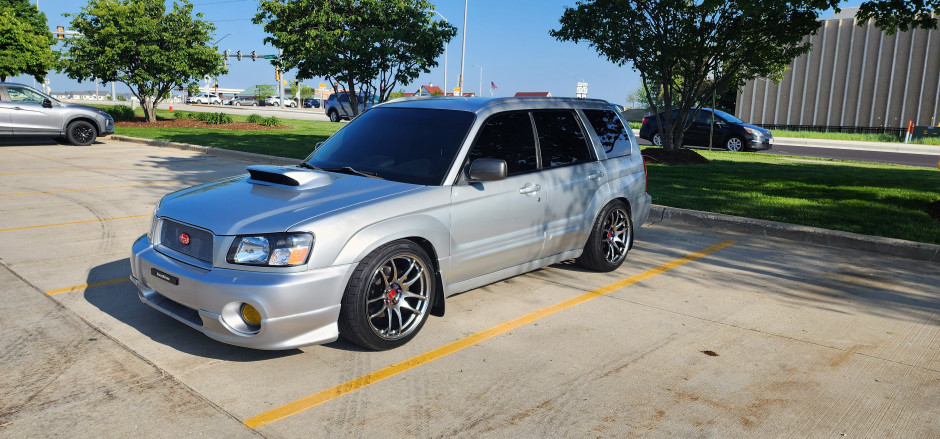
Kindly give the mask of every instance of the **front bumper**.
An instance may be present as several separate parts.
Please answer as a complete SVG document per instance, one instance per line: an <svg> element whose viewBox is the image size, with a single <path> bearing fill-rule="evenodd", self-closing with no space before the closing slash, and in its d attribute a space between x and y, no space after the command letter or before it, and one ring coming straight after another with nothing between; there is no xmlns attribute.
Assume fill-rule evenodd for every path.
<svg viewBox="0 0 940 439"><path fill-rule="evenodd" d="M774 141L772 137L763 137L758 138L752 138L748 139L748 143L747 148L753 150L763 150L772 149L773 143Z"/></svg>
<svg viewBox="0 0 940 439"><path fill-rule="evenodd" d="M207 270L181 262L156 251L145 234L134 243L131 256L132 280L139 290L139 297L146 304L219 341L249 348L272 350L290 349L308 345L327 343L336 340L339 336L337 323L342 295L355 264L335 266L294 273L257 272L215 268ZM240 304L249 304L259 311L262 318L260 327L253 331L246 329L239 316Z"/></svg>

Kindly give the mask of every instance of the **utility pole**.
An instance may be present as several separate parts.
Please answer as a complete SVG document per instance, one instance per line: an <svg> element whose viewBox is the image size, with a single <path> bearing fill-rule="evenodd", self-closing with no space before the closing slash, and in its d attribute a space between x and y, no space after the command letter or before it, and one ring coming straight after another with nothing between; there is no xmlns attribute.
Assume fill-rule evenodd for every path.
<svg viewBox="0 0 940 439"><path fill-rule="evenodd" d="M277 79L278 81L278 86L280 91L279 94L279 106L283 108L285 106L284 97L284 91L283 82L281 79L280 74ZM281 58L283 54L283 50L279 49L277 60L277 65L280 70L282 76L284 72L281 66Z"/></svg>
<svg viewBox="0 0 940 439"><path fill-rule="evenodd" d="M478 96L481 97L482 97L482 83L483 71L483 67L475 65L472 66L480 69L479 88L479 92Z"/></svg>
<svg viewBox="0 0 940 439"><path fill-rule="evenodd" d="M458 82L458 88L461 95L463 94L463 87L464 69L465 59L466 39L467 17L467 0L465 0L465 4L463 26L462 46L461 59L461 68L459 77Z"/></svg>

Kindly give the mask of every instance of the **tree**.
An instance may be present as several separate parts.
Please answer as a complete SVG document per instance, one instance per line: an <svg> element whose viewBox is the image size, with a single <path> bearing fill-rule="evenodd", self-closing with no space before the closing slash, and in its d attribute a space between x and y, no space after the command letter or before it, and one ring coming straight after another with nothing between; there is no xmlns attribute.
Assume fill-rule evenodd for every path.
<svg viewBox="0 0 940 439"><path fill-rule="evenodd" d="M156 122L156 107L173 88L192 88L206 75L215 76L225 72L222 56L215 47L209 47L214 26L201 18L202 14L193 15L193 7L188 0L173 3L172 10L168 12L164 0L90 0L80 14L75 14L70 26L85 36L66 41L67 53L62 68L68 76L79 81L95 78L108 82L120 82L126 84L142 104L146 120Z"/></svg>
<svg viewBox="0 0 940 439"><path fill-rule="evenodd" d="M323 77L332 84L335 92L340 92L339 83L350 93L350 104L353 114L359 114L358 91L377 96L384 102L398 84L407 84L437 65L436 58L443 53L444 44L456 35L456 29L444 21L433 21L428 11L434 7L426 0L262 0L253 22L263 25L266 32L270 34L264 41L284 50L280 63L286 69L297 69L297 79Z"/></svg>
<svg viewBox="0 0 940 439"><path fill-rule="evenodd" d="M48 29L46 16L27 0L0 0L0 81L6 81L9 76L27 74L42 82L48 71L56 68L57 54L51 48L57 41Z"/></svg>
<svg viewBox="0 0 940 439"><path fill-rule="evenodd" d="M940 15L940 0L871 0L862 2L856 16L860 26L865 24L869 19L874 19L875 25L890 35L898 31L905 32L913 28L930 29L936 29L937 25L936 15Z"/></svg>
<svg viewBox="0 0 940 439"><path fill-rule="evenodd" d="M658 120L665 150L675 150L681 146L684 134L697 112L693 107L696 102L710 102L713 90L741 86L748 80L761 77L779 80L792 59L807 52L811 45L803 38L815 33L819 26L818 15L820 10L837 7L838 0L772 1L758 0L717 1L655 0L597 0L578 2L576 7L566 9L561 19L561 29L551 31L551 35L562 41L586 41L611 61L621 65L629 62L640 74L649 104L657 118L662 111L664 120ZM653 99L656 85L662 86L663 103L676 102L677 112L669 111Z"/></svg>
<svg viewBox="0 0 940 439"><path fill-rule="evenodd" d="M256 86L256 91L258 94L257 98L263 99L268 96L274 96L277 90L275 86L266 84L260 84Z"/></svg>

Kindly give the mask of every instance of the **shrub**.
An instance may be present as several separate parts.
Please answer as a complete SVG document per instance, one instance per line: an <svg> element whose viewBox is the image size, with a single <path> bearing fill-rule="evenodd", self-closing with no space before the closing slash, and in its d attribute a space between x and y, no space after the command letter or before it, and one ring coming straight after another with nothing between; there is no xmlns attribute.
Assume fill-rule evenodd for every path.
<svg viewBox="0 0 940 439"><path fill-rule="evenodd" d="M265 118L257 114L252 114L247 117L247 122L261 124L264 119Z"/></svg>
<svg viewBox="0 0 940 439"><path fill-rule="evenodd" d="M281 124L279 119L278 119L274 116L272 116L267 118L263 118L261 122L260 123L261 125L269 127L278 126Z"/></svg>
<svg viewBox="0 0 940 439"><path fill-rule="evenodd" d="M173 117L176 119L184 119L189 117L189 113L182 111L177 110L173 112Z"/></svg>
<svg viewBox="0 0 940 439"><path fill-rule="evenodd" d="M214 113L200 113L200 119L208 124L224 124L233 123L233 119L230 115L219 112Z"/></svg>
<svg viewBox="0 0 940 439"><path fill-rule="evenodd" d="M105 111L113 117L115 121L131 121L135 118L135 113L133 109L127 106L123 105L114 105L105 108Z"/></svg>

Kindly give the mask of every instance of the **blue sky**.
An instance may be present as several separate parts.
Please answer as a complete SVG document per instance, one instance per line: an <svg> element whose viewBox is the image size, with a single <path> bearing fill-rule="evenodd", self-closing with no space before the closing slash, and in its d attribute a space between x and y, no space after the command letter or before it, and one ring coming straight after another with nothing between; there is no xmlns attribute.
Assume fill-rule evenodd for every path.
<svg viewBox="0 0 940 439"><path fill-rule="evenodd" d="M493 96L510 96L519 91L549 91L554 96L574 96L578 80L589 82L588 97L604 99L619 104L626 104L626 95L641 87L639 76L629 65L619 66L598 55L589 45L557 41L549 35L550 29L557 28L565 6L575 6L576 0L468 0L464 74L464 90L476 93L480 91L481 80L484 95L488 95L491 80L498 86ZM257 0L191 0L197 12L201 12L206 20L214 22L220 51L229 49L233 55L239 49L245 54L255 51L259 54L275 54L277 50L263 42L266 35L261 26L250 22L257 9ZM458 29L458 35L448 44L446 85L449 90L456 87L460 70L462 29L464 9L464 0L436 0L436 10ZM267 61L237 61L230 57L229 73L219 78L219 86L227 88L246 88L259 83L274 84L274 67ZM81 0L38 0L39 7L46 15L51 30L60 25L68 27L68 21L62 13L78 13L85 2ZM407 92L416 91L421 84L445 85L444 59L441 55L438 67L421 76L412 84L400 87ZM95 90L94 82L79 83L62 74L52 73L49 78L52 91ZM32 85L32 77L20 76L10 80ZM314 78L303 83L316 87L322 78ZM123 84L117 85L118 92L127 91ZM289 71L284 78L293 79L294 72ZM822 15L831 17L831 11Z"/></svg>

